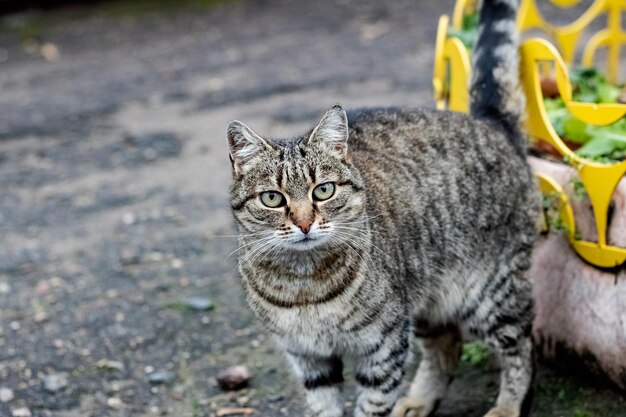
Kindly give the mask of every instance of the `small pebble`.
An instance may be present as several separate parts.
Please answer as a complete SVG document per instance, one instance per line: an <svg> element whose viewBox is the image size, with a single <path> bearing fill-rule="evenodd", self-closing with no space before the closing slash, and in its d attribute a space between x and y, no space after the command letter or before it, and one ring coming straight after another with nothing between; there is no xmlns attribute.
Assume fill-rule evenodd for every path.
<svg viewBox="0 0 626 417"><path fill-rule="evenodd" d="M68 385L67 375L63 374L52 374L47 376L43 380L43 386L46 391L53 393L60 391Z"/></svg>
<svg viewBox="0 0 626 417"><path fill-rule="evenodd" d="M168 371L158 371L150 374L148 378L149 382L153 384L165 384L169 383L174 380L174 375L172 372Z"/></svg>
<svg viewBox="0 0 626 417"><path fill-rule="evenodd" d="M19 408L12 410L12 413L13 417L31 417L32 415L31 411L27 408L26 407L23 407Z"/></svg>
<svg viewBox="0 0 626 417"><path fill-rule="evenodd" d="M209 299L205 297L191 297L185 300L186 305L192 310L201 311L205 311L210 310L214 308L214 303Z"/></svg>
<svg viewBox="0 0 626 417"><path fill-rule="evenodd" d="M118 409L123 405L122 400L116 397L111 397L107 399L107 406L114 409Z"/></svg>
<svg viewBox="0 0 626 417"><path fill-rule="evenodd" d="M42 57L47 61L52 62L57 61L60 57L60 52L58 47L54 44L50 42L45 42L47 43L42 44L39 51Z"/></svg>
<svg viewBox="0 0 626 417"><path fill-rule="evenodd" d="M267 397L267 401L270 402L279 402L283 401L285 397L282 395L276 394L278 395L271 395Z"/></svg>
<svg viewBox="0 0 626 417"><path fill-rule="evenodd" d="M217 380L221 388L225 390L237 390L246 387L251 379L251 375L247 367L243 366L233 366L220 373L217 377Z"/></svg>
<svg viewBox="0 0 626 417"><path fill-rule="evenodd" d="M181 401L185 399L185 387L181 385L176 385L178 386L173 387L170 394L173 399L179 401Z"/></svg>
<svg viewBox="0 0 626 417"><path fill-rule="evenodd" d="M5 403L9 402L14 399L14 394L12 390L8 388L3 387L1 388L0 389L0 402Z"/></svg>
<svg viewBox="0 0 626 417"><path fill-rule="evenodd" d="M131 265L138 264L140 261L140 257L138 252L130 248L125 248L122 252L121 257L121 261L123 265Z"/></svg>
<svg viewBox="0 0 626 417"><path fill-rule="evenodd" d="M157 159L158 155L157 151L153 148L149 148L151 147L147 148L143 151L143 158L147 161L152 161L156 159Z"/></svg>
<svg viewBox="0 0 626 417"><path fill-rule="evenodd" d="M129 213L125 213L122 218L122 222L127 225L133 225L136 221L137 220L135 214L133 213L127 212Z"/></svg>
<svg viewBox="0 0 626 417"><path fill-rule="evenodd" d="M36 323L40 323L45 321L48 320L48 316L45 312L41 311L39 311L34 315L33 319Z"/></svg>

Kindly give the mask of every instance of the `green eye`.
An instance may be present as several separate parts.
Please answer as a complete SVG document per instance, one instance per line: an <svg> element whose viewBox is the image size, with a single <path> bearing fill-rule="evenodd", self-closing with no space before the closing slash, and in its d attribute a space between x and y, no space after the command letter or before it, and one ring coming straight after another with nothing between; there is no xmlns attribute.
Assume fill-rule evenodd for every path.
<svg viewBox="0 0 626 417"><path fill-rule="evenodd" d="M268 207L272 208L276 208L285 205L285 200L284 196L280 193L275 191L267 191L260 194L260 199L263 204Z"/></svg>
<svg viewBox="0 0 626 417"><path fill-rule="evenodd" d="M335 184L331 182L321 184L315 187L313 191L313 198L318 201L326 200L330 198L334 195L335 189Z"/></svg>

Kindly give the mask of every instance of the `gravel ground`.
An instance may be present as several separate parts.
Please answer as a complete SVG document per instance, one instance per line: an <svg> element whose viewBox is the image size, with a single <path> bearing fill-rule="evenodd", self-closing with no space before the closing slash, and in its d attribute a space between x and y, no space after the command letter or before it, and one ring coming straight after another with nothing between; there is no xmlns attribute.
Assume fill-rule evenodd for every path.
<svg viewBox="0 0 626 417"><path fill-rule="evenodd" d="M230 173L223 128L230 119L239 118L265 134L279 136L302 131L337 101L348 107L373 105L432 106L430 81L437 16L452 10L452 1L375 0L261 1L240 0L199 7L127 12L103 7L71 9L44 15L11 15L1 20L0 52L0 416L157 416L190 417L213 416L224 407L251 408L254 416L302 416L300 393L281 355L247 310L235 270L234 229L226 199ZM569 370L540 367L534 416L618 417L626 415L626 400L601 382ZM467 358L437 416L482 416L497 393L498 374L490 357ZM215 376L231 365L247 365L253 376L248 388L228 393L220 389ZM354 386L348 383L348 402Z"/></svg>

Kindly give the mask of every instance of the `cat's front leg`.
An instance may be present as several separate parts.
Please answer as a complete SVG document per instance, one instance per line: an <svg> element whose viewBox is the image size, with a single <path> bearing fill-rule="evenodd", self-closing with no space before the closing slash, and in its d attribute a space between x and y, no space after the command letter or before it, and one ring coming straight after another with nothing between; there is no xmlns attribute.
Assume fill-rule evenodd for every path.
<svg viewBox="0 0 626 417"><path fill-rule="evenodd" d="M341 359L336 356L317 356L309 354L301 354L297 352L289 351L287 355L295 371L296 375L302 382L306 391L306 399L308 412L307 416L312 417L343 417L343 402L341 388L343 380L343 365Z"/></svg>
<svg viewBox="0 0 626 417"><path fill-rule="evenodd" d="M357 359L356 366L356 379L360 389L355 408L354 417L386 417L390 415L399 394L399 389L405 374L405 365L410 355L410 320L398 317L399 320L394 320L395 325L381 332L367 354Z"/></svg>

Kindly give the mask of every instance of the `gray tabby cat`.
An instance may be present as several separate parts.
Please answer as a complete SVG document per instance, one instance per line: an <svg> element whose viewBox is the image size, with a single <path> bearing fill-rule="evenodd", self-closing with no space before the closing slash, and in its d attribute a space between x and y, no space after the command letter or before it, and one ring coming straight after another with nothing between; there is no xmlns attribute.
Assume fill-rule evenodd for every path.
<svg viewBox="0 0 626 417"><path fill-rule="evenodd" d="M515 0L484 0L481 16L481 31L474 57L471 116L436 111L387 109L360 110L347 115L339 105L330 109L312 131L300 137L282 140L262 138L241 122L233 121L227 127L233 173L231 204L241 235L240 273L250 306L283 348L306 390L309 416L343 417L341 386L343 380L342 359L351 358L360 392L355 407L355 417L431 415L444 395L460 358L462 335L483 338L498 355L502 366L500 393L488 417L515 417L526 414L533 373L531 331L533 305L527 273L537 228L538 193L525 157L525 139L519 124L525 100L519 90ZM422 359L407 396L397 400L410 350L412 331L422 349Z"/></svg>

